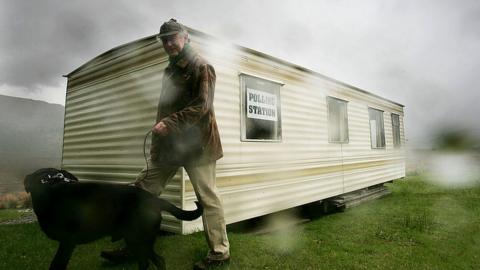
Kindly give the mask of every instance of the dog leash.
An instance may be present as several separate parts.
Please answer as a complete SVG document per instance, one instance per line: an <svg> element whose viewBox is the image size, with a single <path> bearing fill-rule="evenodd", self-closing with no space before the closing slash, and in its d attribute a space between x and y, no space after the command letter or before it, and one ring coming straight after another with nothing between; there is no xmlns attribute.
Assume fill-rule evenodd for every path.
<svg viewBox="0 0 480 270"><path fill-rule="evenodd" d="M148 136L154 131L151 128L146 134L144 138L143 150L145 162L146 164L146 171L145 176L140 180L143 180L147 178L148 176L149 166L146 151L146 144Z"/></svg>

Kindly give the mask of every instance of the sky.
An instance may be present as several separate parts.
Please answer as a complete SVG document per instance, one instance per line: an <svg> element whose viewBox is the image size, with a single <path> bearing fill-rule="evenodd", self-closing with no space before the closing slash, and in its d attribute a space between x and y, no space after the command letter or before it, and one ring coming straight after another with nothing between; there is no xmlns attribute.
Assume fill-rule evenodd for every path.
<svg viewBox="0 0 480 270"><path fill-rule="evenodd" d="M480 111L480 0L429 0L415 1L393 0L370 0L354 1L334 0L216 1L211 0L195 1L158 1L54 0L0 0L0 94L42 100L52 103L65 104L66 78L62 77L98 55L116 46L155 34L163 22L174 18L188 26L232 43L250 48L288 61L405 105L405 124L407 143L416 147L428 146L436 132L445 129L459 129L480 134L480 127L478 117Z"/></svg>

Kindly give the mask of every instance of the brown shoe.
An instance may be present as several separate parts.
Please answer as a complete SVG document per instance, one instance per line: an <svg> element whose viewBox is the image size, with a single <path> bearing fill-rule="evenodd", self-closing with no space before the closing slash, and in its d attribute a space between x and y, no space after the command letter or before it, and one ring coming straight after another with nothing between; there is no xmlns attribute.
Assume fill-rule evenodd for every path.
<svg viewBox="0 0 480 270"><path fill-rule="evenodd" d="M230 258L229 257L225 259L219 260L214 260L210 259L207 257L196 263L195 264L193 268L195 270L211 269L217 267L218 267L229 264L230 260Z"/></svg>
<svg viewBox="0 0 480 270"><path fill-rule="evenodd" d="M102 251L100 256L105 259L111 262L116 263L122 263L127 261L133 258L133 254L129 251L127 247L123 247L118 249L109 251Z"/></svg>

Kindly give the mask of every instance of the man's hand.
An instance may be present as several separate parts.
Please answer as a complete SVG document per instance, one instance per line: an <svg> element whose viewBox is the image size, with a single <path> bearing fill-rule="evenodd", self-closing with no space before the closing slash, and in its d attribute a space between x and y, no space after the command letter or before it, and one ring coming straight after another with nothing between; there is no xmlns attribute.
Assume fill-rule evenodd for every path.
<svg viewBox="0 0 480 270"><path fill-rule="evenodd" d="M164 122L163 121L159 121L153 128L152 131L157 134L162 136L166 136L168 133L168 129Z"/></svg>

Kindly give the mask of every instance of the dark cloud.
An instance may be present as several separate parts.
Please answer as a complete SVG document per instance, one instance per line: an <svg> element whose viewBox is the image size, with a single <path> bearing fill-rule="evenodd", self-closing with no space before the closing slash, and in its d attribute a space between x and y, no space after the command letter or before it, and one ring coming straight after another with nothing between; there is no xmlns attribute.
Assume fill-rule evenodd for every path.
<svg viewBox="0 0 480 270"><path fill-rule="evenodd" d="M5 1L4 8L2 50L2 60L0 60L0 82L15 86L19 86L34 89L39 85L45 86L58 84L59 78L104 50L108 50L113 45L112 41L120 42L127 32L132 37L137 22L131 20L132 16L137 18L135 9L118 8L112 10L113 6L85 1Z"/></svg>
<svg viewBox="0 0 480 270"><path fill-rule="evenodd" d="M2 45L8 56L2 60L0 80L11 85L31 87L37 84L50 85L55 83L69 65L68 52L77 55L90 51L96 36L94 24L83 13L73 12L70 7L61 6L57 7L54 3L30 1L9 1L6 10L8 10L7 16L4 20L5 26L8 30L4 34L5 39Z"/></svg>

